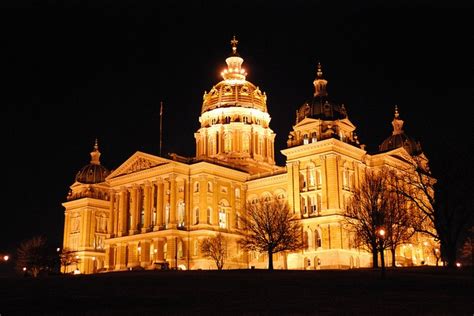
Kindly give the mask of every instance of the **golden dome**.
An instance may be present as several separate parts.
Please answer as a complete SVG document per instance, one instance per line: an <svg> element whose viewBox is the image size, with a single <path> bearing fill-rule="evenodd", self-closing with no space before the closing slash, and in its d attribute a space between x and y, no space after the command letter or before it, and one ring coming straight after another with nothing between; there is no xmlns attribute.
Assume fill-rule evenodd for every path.
<svg viewBox="0 0 474 316"><path fill-rule="evenodd" d="M240 107L257 109L263 112L267 113L266 98L266 94L261 92L260 89L250 82L246 80L246 72L241 66L243 62L243 58L240 57L237 52L237 46L238 42L235 38L231 41L232 47L232 55L226 59L227 67L221 74L224 80L213 86L209 93L205 92L203 96L203 102L201 114L216 108L227 107Z"/></svg>

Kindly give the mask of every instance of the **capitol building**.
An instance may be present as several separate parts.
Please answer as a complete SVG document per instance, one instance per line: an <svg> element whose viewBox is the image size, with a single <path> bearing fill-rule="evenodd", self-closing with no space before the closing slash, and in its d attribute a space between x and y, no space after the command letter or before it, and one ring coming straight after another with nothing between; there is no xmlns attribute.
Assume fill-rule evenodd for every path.
<svg viewBox="0 0 474 316"><path fill-rule="evenodd" d="M112 171L101 164L99 142L94 143L90 163L79 170L63 205L65 209L63 247L74 251L79 259L79 264L67 267L68 272L78 268L83 273L127 270L139 268L154 269L164 262L177 269L216 269L215 262L201 254L200 246L203 240L221 233L227 239L227 258L223 269L267 268L267 255L243 250L238 243L242 233L241 219L245 216L247 202L272 198L285 199L303 227L305 250L274 254L274 268L279 269L346 269L372 266L372 254L354 246L342 215L347 202L366 170L385 167L400 168L407 167L413 156L424 156L419 143L404 133L403 122L396 108L393 123L393 131L379 147L379 151L368 153L356 134L356 126L350 121L345 106L331 101L321 65L316 65L313 97L295 109L296 117L292 130L288 132L287 148L279 149L286 158L286 166L278 166L275 161L275 134L271 128L271 117L267 109L267 95L258 86L246 80L247 71L242 68L244 60L237 51L238 41L234 38L231 42L232 51L226 61L227 67L221 74L223 79L203 95L199 128L194 134L196 148L194 157L183 157L173 153L169 159L138 151ZM415 265L434 262L434 256L423 249L422 238L416 237L413 242L397 249L396 262L401 265Z"/></svg>

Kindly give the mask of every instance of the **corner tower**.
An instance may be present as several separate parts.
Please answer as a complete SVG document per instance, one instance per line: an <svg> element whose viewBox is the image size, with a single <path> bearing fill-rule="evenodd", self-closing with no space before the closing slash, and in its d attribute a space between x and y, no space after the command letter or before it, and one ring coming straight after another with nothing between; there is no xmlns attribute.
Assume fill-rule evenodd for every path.
<svg viewBox="0 0 474 316"><path fill-rule="evenodd" d="M313 97L302 105L296 112L296 121L292 131L290 131L287 142L288 148L297 146L304 145L331 138L335 138L355 146L363 148L365 146L360 144L357 136L355 132L356 127L351 122L348 117L344 104L339 105L332 102L328 99L327 87L327 80L324 79L321 65L318 61L317 70L317 76L313 83L314 89Z"/></svg>
<svg viewBox="0 0 474 316"><path fill-rule="evenodd" d="M221 73L223 80L213 86L209 93L204 92L201 114L199 121L201 125L199 129L195 134L196 146L196 159L201 160L209 160L223 163L251 173L257 173L271 171L279 168L275 166L274 155L274 145L275 133L270 129L269 125L271 118L267 111L266 100L266 94L259 89L259 87L246 80L247 73L242 67L243 60L236 51L238 42L235 37L231 41L232 51L231 56L226 59L227 67Z"/></svg>

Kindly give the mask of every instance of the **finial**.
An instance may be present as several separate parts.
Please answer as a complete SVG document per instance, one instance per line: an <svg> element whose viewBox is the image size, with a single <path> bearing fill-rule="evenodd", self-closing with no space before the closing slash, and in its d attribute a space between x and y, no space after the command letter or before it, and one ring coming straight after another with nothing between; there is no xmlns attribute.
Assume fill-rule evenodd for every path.
<svg viewBox="0 0 474 316"><path fill-rule="evenodd" d="M94 150L90 153L91 157L91 163L94 164L100 164L100 158L101 152L100 154L98 144L98 140L97 138L95 139Z"/></svg>
<svg viewBox="0 0 474 316"><path fill-rule="evenodd" d="M322 67L319 61L318 60L317 71L317 78L322 78L323 74L322 69Z"/></svg>
<svg viewBox="0 0 474 316"><path fill-rule="evenodd" d="M404 122L403 120L399 118L398 106L396 104L395 106L395 116L392 122L393 130L392 134L395 135L397 135L403 133L403 126Z"/></svg>
<svg viewBox="0 0 474 316"><path fill-rule="evenodd" d="M235 35L234 35L232 40L230 41L232 48L232 53L233 55L237 55L237 46L239 41L236 39Z"/></svg>

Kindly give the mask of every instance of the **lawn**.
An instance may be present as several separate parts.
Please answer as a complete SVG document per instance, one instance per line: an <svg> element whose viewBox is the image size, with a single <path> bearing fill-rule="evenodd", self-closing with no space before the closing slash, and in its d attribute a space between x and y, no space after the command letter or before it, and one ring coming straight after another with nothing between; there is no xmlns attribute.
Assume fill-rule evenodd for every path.
<svg viewBox="0 0 474 316"><path fill-rule="evenodd" d="M419 268L387 271L386 278L382 280L379 271L373 270L319 271L280 271L248 270L208 271L139 271L76 276L52 276L35 279L15 277L0 277L0 315L5 316L14 314L49 315L102 315L213 314L217 315L226 314L266 315L283 314L368 315L473 315L473 280L471 271Z"/></svg>

